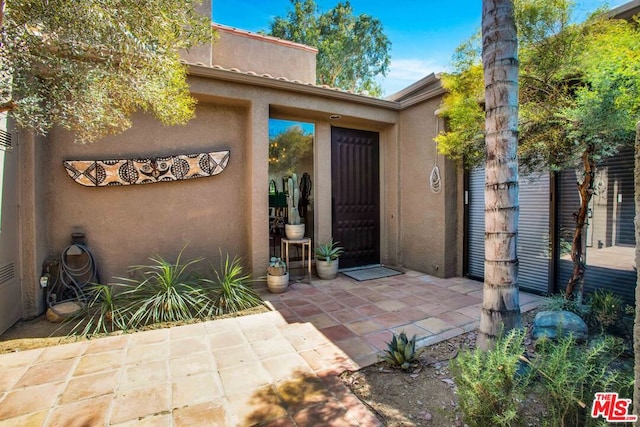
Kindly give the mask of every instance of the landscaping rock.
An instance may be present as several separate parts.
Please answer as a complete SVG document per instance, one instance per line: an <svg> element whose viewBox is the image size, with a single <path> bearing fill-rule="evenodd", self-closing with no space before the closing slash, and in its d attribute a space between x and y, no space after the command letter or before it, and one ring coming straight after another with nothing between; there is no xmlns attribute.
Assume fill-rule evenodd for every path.
<svg viewBox="0 0 640 427"><path fill-rule="evenodd" d="M574 313L566 311L542 311L537 314L534 320L532 335L536 340L542 337L546 337L552 339L556 339L561 337L565 337L571 334L579 341L583 341L587 339L588 333L588 328L585 322L579 316Z"/></svg>

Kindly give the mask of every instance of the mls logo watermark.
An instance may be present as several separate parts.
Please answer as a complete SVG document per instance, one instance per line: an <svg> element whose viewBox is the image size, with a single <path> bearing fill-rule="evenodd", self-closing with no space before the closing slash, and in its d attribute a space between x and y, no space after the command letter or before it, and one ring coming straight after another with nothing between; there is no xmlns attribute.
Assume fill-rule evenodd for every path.
<svg viewBox="0 0 640 427"><path fill-rule="evenodd" d="M618 393L614 392L597 392L595 396L593 403L591 414L591 418L597 418L601 416L608 422L636 422L638 418L636 415L629 415L629 407L631 403L631 399L623 399L618 397Z"/></svg>

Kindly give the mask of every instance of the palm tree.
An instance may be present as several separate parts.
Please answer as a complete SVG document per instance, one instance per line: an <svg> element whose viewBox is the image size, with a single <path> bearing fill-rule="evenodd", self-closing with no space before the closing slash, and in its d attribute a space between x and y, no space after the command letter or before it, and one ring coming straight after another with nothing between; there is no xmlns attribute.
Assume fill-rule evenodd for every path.
<svg viewBox="0 0 640 427"><path fill-rule="evenodd" d="M485 183L485 270L482 307L477 347L485 350L490 348L495 337L511 329L521 327L518 287L517 230L519 208L518 197L517 129L518 123L518 76L517 37L513 0L482 0L482 55L485 85L485 128L486 136Z"/></svg>

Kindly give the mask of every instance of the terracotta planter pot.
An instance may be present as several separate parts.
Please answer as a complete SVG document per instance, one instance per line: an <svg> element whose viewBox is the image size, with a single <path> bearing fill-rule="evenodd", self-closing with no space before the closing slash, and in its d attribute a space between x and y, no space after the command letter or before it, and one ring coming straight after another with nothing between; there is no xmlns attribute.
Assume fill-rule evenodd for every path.
<svg viewBox="0 0 640 427"><path fill-rule="evenodd" d="M285 292L288 286L289 280L289 273L279 276L273 275L267 275L267 282L268 290L273 293L281 293Z"/></svg>
<svg viewBox="0 0 640 427"><path fill-rule="evenodd" d="M337 259L329 262L325 260L316 260L316 270L319 278L327 280L334 279L337 275L339 267L339 261Z"/></svg>
<svg viewBox="0 0 640 427"><path fill-rule="evenodd" d="M285 224L285 233L287 238L291 240L298 240L304 238L305 228L305 224Z"/></svg>

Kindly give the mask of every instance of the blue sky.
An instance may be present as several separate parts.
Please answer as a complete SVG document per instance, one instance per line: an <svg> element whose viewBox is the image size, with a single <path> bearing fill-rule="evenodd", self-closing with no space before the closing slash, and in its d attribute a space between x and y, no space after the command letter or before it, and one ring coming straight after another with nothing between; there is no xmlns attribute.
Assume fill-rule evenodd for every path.
<svg viewBox="0 0 640 427"><path fill-rule="evenodd" d="M402 89L432 72L446 71L452 55L456 47L471 36L480 27L481 11L481 0L461 0L453 1L431 0L350 0L356 14L366 13L377 18L382 22L385 32L391 41L391 65L388 75L381 81L385 95L389 95ZM291 7L290 0L213 0L213 22L250 31L268 30L269 23L275 16L284 16ZM576 0L576 18L582 20L591 12L602 6L616 7L627 2L627 0ZM321 10L325 11L336 5L339 0L315 0Z"/></svg>

